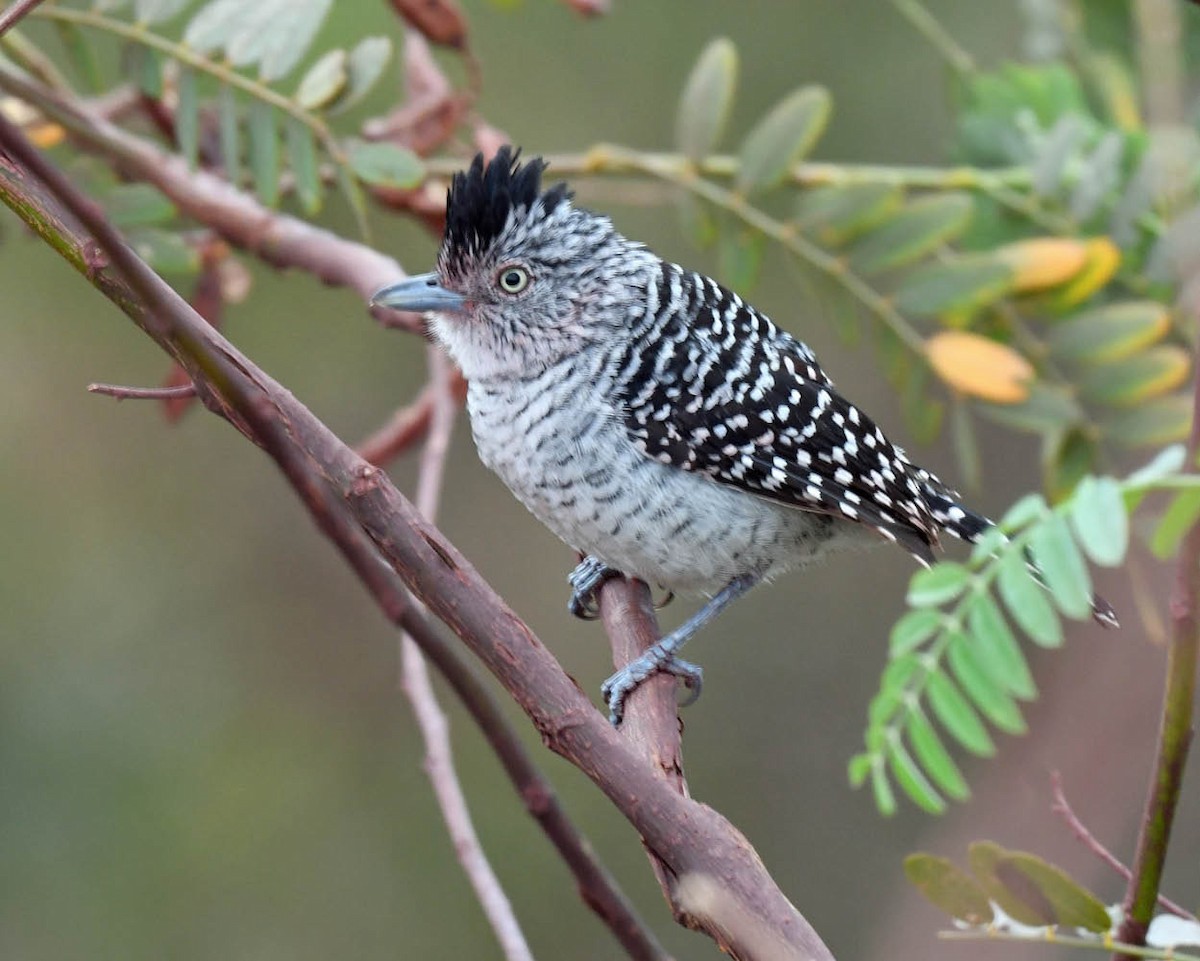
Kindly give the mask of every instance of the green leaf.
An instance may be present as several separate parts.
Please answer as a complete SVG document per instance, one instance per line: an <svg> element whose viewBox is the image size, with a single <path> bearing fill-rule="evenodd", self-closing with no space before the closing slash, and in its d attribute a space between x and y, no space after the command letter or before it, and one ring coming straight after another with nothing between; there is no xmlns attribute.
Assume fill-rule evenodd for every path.
<svg viewBox="0 0 1200 961"><path fill-rule="evenodd" d="M1147 464L1130 474L1125 483L1132 486L1150 485L1168 478L1182 470L1187 460L1187 452L1183 444L1174 444L1158 452Z"/></svg>
<svg viewBox="0 0 1200 961"><path fill-rule="evenodd" d="M969 195L961 193L943 193L923 197L911 202L895 216L866 236L850 252L851 268L864 274L889 270L913 263L961 234L969 224L973 203Z"/></svg>
<svg viewBox="0 0 1200 961"><path fill-rule="evenodd" d="M916 269L905 278L896 295L896 304L902 312L920 316L935 316L953 312L970 312L997 301L1011 291L1014 274L1010 267L984 254L962 256L950 261L926 265Z"/></svg>
<svg viewBox="0 0 1200 961"><path fill-rule="evenodd" d="M1176 345L1160 345L1120 361L1093 366L1085 370L1079 382L1080 394L1086 400L1111 407L1129 407L1171 391L1180 386L1187 378L1191 369L1191 357L1187 351Z"/></svg>
<svg viewBox="0 0 1200 961"><path fill-rule="evenodd" d="M303 122L289 115L285 120L290 168L294 176L297 194L302 206L309 215L314 214L320 207L323 194L315 143L312 132Z"/></svg>
<svg viewBox="0 0 1200 961"><path fill-rule="evenodd" d="M279 10L271 19L270 29L263 40L247 46L255 52L246 58L240 58L237 40L229 45L229 57L235 64L259 62L259 78L265 82L273 82L288 74L308 51L334 0L287 0L279 4Z"/></svg>
<svg viewBox="0 0 1200 961"><path fill-rule="evenodd" d="M796 221L801 230L826 246L840 246L887 219L900 208L904 194L899 186L882 183L860 183L845 185L829 185L803 191L797 206Z"/></svg>
<svg viewBox="0 0 1200 961"><path fill-rule="evenodd" d="M365 194L359 182L354 176L348 165L338 163L335 167L339 189L346 200L354 215L361 234L365 239L369 239L369 222L367 218L367 203Z"/></svg>
<svg viewBox="0 0 1200 961"><path fill-rule="evenodd" d="M779 103L751 131L742 145L736 183L737 190L744 195L767 190L781 183L791 167L809 151L823 132L830 113L830 96L822 87L811 86L798 90Z"/></svg>
<svg viewBox="0 0 1200 961"><path fill-rule="evenodd" d="M85 33L74 23L56 20L54 26L64 50L65 59L72 64L90 93L102 93L106 88L105 79L98 65L93 47Z"/></svg>
<svg viewBox="0 0 1200 961"><path fill-rule="evenodd" d="M202 53L207 53L223 47L229 42L245 17L246 7L244 0L214 0L201 8L189 23L184 32L183 40L186 45ZM270 4L261 4L269 10Z"/></svg>
<svg viewBox="0 0 1200 961"><path fill-rule="evenodd" d="M178 105L175 117L175 133L180 152L191 170L196 169L198 158L199 130L199 110L196 72L187 67L180 67L177 82Z"/></svg>
<svg viewBox="0 0 1200 961"><path fill-rule="evenodd" d="M964 748L979 756L992 756L995 752L995 746L989 734L973 708L951 679L936 670L930 673L926 682L926 697L930 707L940 723Z"/></svg>
<svg viewBox="0 0 1200 961"><path fill-rule="evenodd" d="M922 852L918 852L905 857L904 870L907 878L930 902L953 917L973 926L978 926L990 923L994 916L987 893L976 880L946 859Z"/></svg>
<svg viewBox="0 0 1200 961"><path fill-rule="evenodd" d="M348 85L344 93L333 106L333 112L341 112L357 104L371 91L382 75L393 53L393 46L390 38L383 36L364 37L350 52L345 66L348 77Z"/></svg>
<svg viewBox="0 0 1200 961"><path fill-rule="evenodd" d="M905 695L907 685L917 672L924 670L922 660L915 656L908 655L894 658L890 660L881 677L880 688L880 694L894 694L901 698Z"/></svg>
<svg viewBox="0 0 1200 961"><path fill-rule="evenodd" d="M684 87L676 118L676 143L680 151L693 162L698 162L711 153L720 140L725 128L735 95L738 71L738 55L735 45L728 38L717 38L709 43L699 57Z"/></svg>
<svg viewBox="0 0 1200 961"><path fill-rule="evenodd" d="M956 597L966 589L972 580L971 572L962 565L951 561L942 561L927 569L920 570L914 574L910 582L907 597L908 605L915 607L932 607L940 605Z"/></svg>
<svg viewBox="0 0 1200 961"><path fill-rule="evenodd" d="M134 227L160 225L173 219L177 213L173 203L155 188L147 184L131 183L116 185L103 196L103 205L112 223L123 229Z"/></svg>
<svg viewBox="0 0 1200 961"><path fill-rule="evenodd" d="M970 416L968 405L960 400L952 404L951 435L956 456L966 489L978 489L982 484L982 464L976 434Z"/></svg>
<svg viewBox="0 0 1200 961"><path fill-rule="evenodd" d="M251 100L248 113L249 161L257 195L266 206L274 206L279 200L279 147L275 111L271 106L259 100Z"/></svg>
<svg viewBox="0 0 1200 961"><path fill-rule="evenodd" d="M717 248L719 277L726 286L742 295L748 295L758 280L766 247L765 235L748 228L738 229L729 228L720 233Z"/></svg>
<svg viewBox="0 0 1200 961"><path fill-rule="evenodd" d="M125 48L125 58L126 68L131 79L145 96L153 100L161 100L163 95L162 62L158 53L146 47L132 44Z"/></svg>
<svg viewBox="0 0 1200 961"><path fill-rule="evenodd" d="M1055 323L1050 329L1047 339L1053 358L1080 364L1107 363L1124 359L1162 339L1170 330L1170 310L1157 301L1135 301L1107 305Z"/></svg>
<svg viewBox="0 0 1200 961"><path fill-rule="evenodd" d="M219 137L222 161L226 179L234 185L240 185L242 178L240 133L240 121L236 94L232 87L223 85L220 89L217 97Z"/></svg>
<svg viewBox="0 0 1200 961"><path fill-rule="evenodd" d="M876 763L871 766L871 781L876 807L883 816L889 817L895 814L897 808L895 796L887 777L886 771L881 764Z"/></svg>
<svg viewBox="0 0 1200 961"><path fill-rule="evenodd" d="M1110 478L1096 478L1088 476L1081 481L1071 500L1071 518L1077 538L1088 555L1095 563L1106 566L1116 566L1123 562L1128 545L1128 519L1119 485Z"/></svg>
<svg viewBox="0 0 1200 961"><path fill-rule="evenodd" d="M156 272L168 274L192 274L198 271L200 264L199 254L193 246L177 233L151 228L142 228L132 233L129 237L130 244L137 254L151 266Z"/></svg>
<svg viewBox="0 0 1200 961"><path fill-rule="evenodd" d="M1013 895L1034 900L1033 891L1041 896L1038 902L1049 902L1052 911L1053 923L1063 927L1074 928L1080 927L1096 933L1108 931L1112 925L1112 921L1102 903L1091 893L1058 868L1031 854L1023 852L1011 852L993 867L994 874Z"/></svg>
<svg viewBox="0 0 1200 961"><path fill-rule="evenodd" d="M974 406L989 419L1014 429L1040 434L1062 429L1085 420L1084 413L1074 396L1072 388L1051 386L1036 380L1028 385L1029 394L1025 401L1014 404L995 404L977 401Z"/></svg>
<svg viewBox="0 0 1200 961"><path fill-rule="evenodd" d="M968 632L977 646L980 664L1013 695L1024 700L1034 699L1037 692L1026 660L1001 610L989 594L980 593L972 601L967 612Z"/></svg>
<svg viewBox="0 0 1200 961"><path fill-rule="evenodd" d="M683 192L678 195L676 206L682 233L699 249L704 250L712 246L718 238L719 234L718 224L711 205L688 192Z"/></svg>
<svg viewBox="0 0 1200 961"><path fill-rule="evenodd" d="M931 608L924 608L909 611L897 621L890 633L889 658L897 658L913 652L939 629L943 622L943 616L938 610Z"/></svg>
<svg viewBox="0 0 1200 961"><path fill-rule="evenodd" d="M137 21L143 24L152 24L168 20L174 17L190 4L191 0L135 0L135 9Z"/></svg>
<svg viewBox="0 0 1200 961"><path fill-rule="evenodd" d="M1001 519L999 526L1005 531L1014 532L1045 516L1049 509L1043 496L1037 493L1030 493L1022 497L1010 507Z"/></svg>
<svg viewBox="0 0 1200 961"><path fill-rule="evenodd" d="M909 714L906 730L911 747L922 768L938 789L951 798L962 801L969 797L970 791L959 769L937 735L932 726L918 708Z"/></svg>
<svg viewBox="0 0 1200 961"><path fill-rule="evenodd" d="M902 390L901 404L904 421L918 443L927 444L936 439L940 432L945 414L945 404L938 399L930 395L928 388L932 375L931 369L926 365L913 365L909 372Z"/></svg>
<svg viewBox="0 0 1200 961"><path fill-rule="evenodd" d="M977 841L969 845L968 852L968 862L973 873L990 898L1007 914L1022 924L1041 926L1053 924L1054 914L1052 905L1033 888L1029 891L1013 892L997 875L997 868L1004 863L1010 852L1001 846L989 841Z"/></svg>
<svg viewBox="0 0 1200 961"><path fill-rule="evenodd" d="M1061 646L1064 639L1061 623L1042 586L1034 580L1020 551L1013 550L1007 553L999 563L997 584L999 593L1013 619L1033 641L1043 647L1054 648Z"/></svg>
<svg viewBox="0 0 1200 961"><path fill-rule="evenodd" d="M1034 528L1030 541L1032 556L1045 581L1052 598L1063 613L1075 619L1084 619L1090 616L1092 591L1088 571L1064 518L1054 513Z"/></svg>
<svg viewBox="0 0 1200 961"><path fill-rule="evenodd" d="M990 898L1014 919L1024 924L1043 926L1081 927L1097 933L1109 930L1112 923L1103 904L1090 893L1058 868L1029 853L1008 850L992 842L976 842L970 845L968 857L972 871Z"/></svg>
<svg viewBox="0 0 1200 961"><path fill-rule="evenodd" d="M425 177L424 167L419 158L410 150L388 143L372 143L357 141L349 146L349 164L356 176L366 183L378 186L400 189L410 189L419 185Z"/></svg>
<svg viewBox="0 0 1200 961"><path fill-rule="evenodd" d="M851 787L856 789L862 786L871 771L873 763L873 756L865 752L854 756L848 763L848 779Z"/></svg>
<svg viewBox="0 0 1200 961"><path fill-rule="evenodd" d="M888 745L886 754L889 768L898 786L920 807L929 813L940 814L945 810L945 802L928 780L897 737Z"/></svg>
<svg viewBox="0 0 1200 961"><path fill-rule="evenodd" d="M1023 734L1027 729L1018 707L1000 683L981 666L980 655L970 640L962 633L951 638L946 650L947 663L964 691L981 712L997 727L1010 734Z"/></svg>
<svg viewBox="0 0 1200 961"><path fill-rule="evenodd" d="M348 53L342 49L334 49L329 51L316 61L303 76L298 86L294 99L304 110L315 111L328 106L338 99L348 88L350 83L350 75L348 71Z"/></svg>
<svg viewBox="0 0 1200 961"><path fill-rule="evenodd" d="M1192 417L1192 398L1185 393L1178 393L1156 399L1126 410L1117 412L1101 421L1101 429L1104 436L1127 447L1159 446L1187 439L1190 430Z"/></svg>
<svg viewBox="0 0 1200 961"><path fill-rule="evenodd" d="M1200 489L1180 491L1170 502L1150 540L1150 548L1157 557L1164 559L1174 556L1183 538L1200 517Z"/></svg>
<svg viewBox="0 0 1200 961"><path fill-rule="evenodd" d="M1092 432L1085 427L1079 426L1053 433L1043 437L1043 485L1050 499L1056 502L1064 500L1073 493L1077 486L1095 467L1100 452Z"/></svg>

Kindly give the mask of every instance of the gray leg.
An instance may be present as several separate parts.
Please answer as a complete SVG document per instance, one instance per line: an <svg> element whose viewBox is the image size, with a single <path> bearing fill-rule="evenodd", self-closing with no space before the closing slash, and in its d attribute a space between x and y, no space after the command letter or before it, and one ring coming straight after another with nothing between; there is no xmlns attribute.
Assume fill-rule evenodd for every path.
<svg viewBox="0 0 1200 961"><path fill-rule="evenodd" d="M676 630L651 646L639 657L614 674L602 685L601 692L609 708L611 722L618 726L622 719L625 699L644 681L656 673L665 672L680 677L691 690L691 694L684 704L690 704L699 696L703 674L699 667L675 656L685 643L732 602L756 585L762 578L758 575L743 575L733 579L713 597L694 615Z"/></svg>
<svg viewBox="0 0 1200 961"><path fill-rule="evenodd" d="M621 572L588 555L568 576L568 582L573 590L567 608L572 615L584 620L596 620L599 616L598 598L597 593L602 583L610 577L619 576Z"/></svg>

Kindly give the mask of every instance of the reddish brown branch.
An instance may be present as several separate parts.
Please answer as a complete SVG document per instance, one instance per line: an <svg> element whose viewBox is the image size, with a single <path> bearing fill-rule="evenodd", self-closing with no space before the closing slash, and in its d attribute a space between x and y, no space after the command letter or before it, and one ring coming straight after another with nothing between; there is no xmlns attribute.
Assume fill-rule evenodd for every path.
<svg viewBox="0 0 1200 961"><path fill-rule="evenodd" d="M41 0L16 0L0 12L0 38L6 33L31 11L43 1Z"/></svg>
<svg viewBox="0 0 1200 961"><path fill-rule="evenodd" d="M1128 882L1132 877L1132 871L1105 847L1081 821L1071 807L1065 796L1060 773L1054 770L1051 775L1053 801L1051 807L1051 811L1061 816L1076 838L1124 879ZM1195 916L1160 893L1156 901L1169 912L1195 921Z"/></svg>
<svg viewBox="0 0 1200 961"><path fill-rule="evenodd" d="M520 705L550 747L584 772L627 818L672 880L668 892L675 914L739 958L832 959L819 937L773 882L748 840L717 812L683 796L593 706L541 642L479 576L469 562L394 488L384 473L361 460L293 397L207 324L122 243L98 209L32 149L18 129L0 117L0 143L23 169L34 172L53 196L87 227L117 275L71 249L63 253L130 314L142 329L189 371L203 401L267 451L280 467L320 528L332 539L386 613L412 635L436 663L448 654L419 612L405 603L393 572L470 648ZM14 205L47 236L57 235L47 222L64 223L68 218L30 209L27 195ZM30 186L19 173L8 183L0 158L0 186L11 192ZM542 811L550 801L533 791L525 797L532 810ZM392 570L377 563L381 553Z"/></svg>

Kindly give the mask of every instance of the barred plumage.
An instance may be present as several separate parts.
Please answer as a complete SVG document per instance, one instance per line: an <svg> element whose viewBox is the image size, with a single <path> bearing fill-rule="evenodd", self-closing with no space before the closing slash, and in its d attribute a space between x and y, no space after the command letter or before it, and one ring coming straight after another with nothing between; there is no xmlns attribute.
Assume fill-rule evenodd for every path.
<svg viewBox="0 0 1200 961"><path fill-rule="evenodd" d="M379 291L376 303L430 312L435 332L469 379L468 406L479 456L538 518L587 558L572 575L572 610L587 615L602 578L617 571L674 589L695 589L714 595L694 617L604 684L613 721L619 721L625 697L644 679L660 669L677 674L698 692L700 669L675 657L681 645L728 603L762 580L821 558L829 549L885 539L905 547L922 565L932 562L941 531L974 543L992 524L966 508L938 478L912 463L864 412L839 394L810 349L717 282L664 261L617 233L608 219L576 207L563 184L541 192L542 160L519 164L518 155L504 147L486 167L481 156L452 181L437 271ZM1105 604L1097 619L1113 619Z"/></svg>

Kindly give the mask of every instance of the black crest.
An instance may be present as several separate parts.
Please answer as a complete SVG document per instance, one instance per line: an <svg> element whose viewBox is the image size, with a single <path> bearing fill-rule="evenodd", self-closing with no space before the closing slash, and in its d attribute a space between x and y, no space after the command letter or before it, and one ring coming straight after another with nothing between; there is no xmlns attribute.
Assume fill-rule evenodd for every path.
<svg viewBox="0 0 1200 961"><path fill-rule="evenodd" d="M541 175L548 165L542 158L536 157L523 164L519 163L520 151L505 144L486 167L482 154L477 154L466 172L455 174L448 192L446 225L444 243L450 251L485 250L502 231L512 209L531 208L539 201L547 214L571 196L565 184L557 184L542 194L541 189Z"/></svg>

